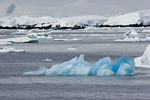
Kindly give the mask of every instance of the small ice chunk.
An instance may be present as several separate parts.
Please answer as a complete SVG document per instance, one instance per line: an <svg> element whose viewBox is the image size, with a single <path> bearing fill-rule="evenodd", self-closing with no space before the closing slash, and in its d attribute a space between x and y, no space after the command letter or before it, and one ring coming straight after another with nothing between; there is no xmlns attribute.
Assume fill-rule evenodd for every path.
<svg viewBox="0 0 150 100"><path fill-rule="evenodd" d="M0 53L13 53L26 52L24 50L14 49L16 48L10 47L0 47Z"/></svg>
<svg viewBox="0 0 150 100"><path fill-rule="evenodd" d="M130 75L134 73L135 63L133 58L131 57L123 56L121 57L120 57L118 61L112 64L112 70L114 73L115 74L121 75L121 70L123 72L123 76L125 72L127 74L125 75ZM126 68L121 68L124 67Z"/></svg>
<svg viewBox="0 0 150 100"><path fill-rule="evenodd" d="M38 39L32 38L33 39L26 37L18 37L14 38L2 39L1 38L0 43L6 42L19 43L38 43Z"/></svg>
<svg viewBox="0 0 150 100"><path fill-rule="evenodd" d="M78 49L76 48L70 47L72 48L67 48L67 50L72 51L76 51Z"/></svg>
<svg viewBox="0 0 150 100"><path fill-rule="evenodd" d="M0 45L12 45L12 42L4 41L0 41Z"/></svg>
<svg viewBox="0 0 150 100"><path fill-rule="evenodd" d="M133 42L146 42L150 41L150 37L143 38L137 37L126 37L123 39L117 39L114 41L121 42L126 42L124 41Z"/></svg>
<svg viewBox="0 0 150 100"><path fill-rule="evenodd" d="M30 33L26 35L30 38L40 38L38 39L43 38L51 38L53 37L49 37L47 33Z"/></svg>
<svg viewBox="0 0 150 100"><path fill-rule="evenodd" d="M48 62L51 62L53 60L51 59L46 59L42 61Z"/></svg>
<svg viewBox="0 0 150 100"><path fill-rule="evenodd" d="M23 73L22 75L45 75L46 73L46 68L44 67L43 67L39 68L39 69L35 71L31 71Z"/></svg>

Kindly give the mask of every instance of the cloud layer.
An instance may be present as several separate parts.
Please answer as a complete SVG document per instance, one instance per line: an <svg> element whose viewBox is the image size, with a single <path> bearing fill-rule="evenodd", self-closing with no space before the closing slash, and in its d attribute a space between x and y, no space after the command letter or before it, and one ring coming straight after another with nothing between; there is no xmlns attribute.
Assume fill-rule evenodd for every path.
<svg viewBox="0 0 150 100"><path fill-rule="evenodd" d="M7 13L8 8L10 8L10 5L15 4L15 8L12 13L11 11L11 16L18 16L27 15L36 17L43 16L52 16L59 17L66 16L70 16L89 15L97 15L110 16L115 15L119 13L126 13L141 10L150 9L149 2L150 4L150 0L0 0L0 9L1 7L0 14L1 12L0 17L3 17L7 15L6 11Z"/></svg>

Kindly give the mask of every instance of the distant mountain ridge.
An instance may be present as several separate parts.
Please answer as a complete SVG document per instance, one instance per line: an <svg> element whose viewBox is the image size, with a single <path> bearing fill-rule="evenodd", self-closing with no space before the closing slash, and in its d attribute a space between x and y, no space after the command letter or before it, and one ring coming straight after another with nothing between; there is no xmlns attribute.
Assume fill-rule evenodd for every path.
<svg viewBox="0 0 150 100"><path fill-rule="evenodd" d="M131 13L117 15L112 17L108 18L102 16L96 15L89 15L73 17L65 17L57 18L48 16L38 17L20 16L22 17L9 17L11 16L5 17L0 19L0 28L26 28L30 29L35 28L44 28L61 29L81 29L87 27L124 27L145 27L150 26L150 10L142 10L144 11L140 11ZM14 7L10 6L9 9L10 9L9 12L12 13L13 13L13 9L15 9L15 5Z"/></svg>

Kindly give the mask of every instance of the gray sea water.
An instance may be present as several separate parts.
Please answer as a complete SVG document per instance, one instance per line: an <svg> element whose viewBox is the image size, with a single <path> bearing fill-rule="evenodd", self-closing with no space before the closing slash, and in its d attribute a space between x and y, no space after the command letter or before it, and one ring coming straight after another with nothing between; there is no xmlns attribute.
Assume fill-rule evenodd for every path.
<svg viewBox="0 0 150 100"><path fill-rule="evenodd" d="M5 45L2 47L13 47L18 49L22 49L26 51L25 53L0 53L0 100L150 100L150 69L138 68L135 69L135 75L131 76L107 76L103 77L91 76L23 76L21 75L23 72L35 70L42 66L49 68L53 65L66 61L72 58L81 54L85 54L85 60L91 63L91 65L95 63L100 59L107 56L111 57L112 61L116 61L120 56L124 55L133 57L137 57L142 55L149 42L114 42L115 39L122 38L124 32L120 32L116 31L117 32L56 32L49 34L53 38L49 39L40 39L39 43L16 43L12 45ZM0 30L0 38L16 37L21 36L25 35L11 35L10 33L15 30ZM67 40L69 41L58 40L53 40L56 39L78 39L77 41ZM142 37L150 35L148 33L142 33ZM45 60L49 58L51 60Z"/></svg>

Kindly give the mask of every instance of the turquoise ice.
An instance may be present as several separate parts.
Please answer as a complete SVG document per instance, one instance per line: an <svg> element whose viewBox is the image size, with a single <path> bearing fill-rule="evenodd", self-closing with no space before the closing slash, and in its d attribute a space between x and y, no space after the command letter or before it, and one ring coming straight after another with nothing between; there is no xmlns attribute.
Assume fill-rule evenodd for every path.
<svg viewBox="0 0 150 100"><path fill-rule="evenodd" d="M60 75L64 76L77 75L88 75L90 67L88 62L84 60L84 56L83 54L79 56L79 58L76 57L72 59L69 61L65 62L61 64L52 66L52 68L48 69L46 75Z"/></svg>
<svg viewBox="0 0 150 100"><path fill-rule="evenodd" d="M31 71L23 73L23 75L45 75L46 73L46 68L44 67L43 67L39 68L39 69L35 71Z"/></svg>
<svg viewBox="0 0 150 100"><path fill-rule="evenodd" d="M123 57L120 57L118 61L117 61L111 65L112 67L112 71L115 73L113 74L120 75L130 75L134 74L135 65L134 58L125 56L121 56Z"/></svg>
<svg viewBox="0 0 150 100"><path fill-rule="evenodd" d="M110 57L105 57L107 58L100 59L96 64L92 66L90 70L89 75L97 75L97 73L101 68L102 66L106 64L107 66L111 68L111 61Z"/></svg>
<svg viewBox="0 0 150 100"><path fill-rule="evenodd" d="M23 75L42 75L61 76L90 76L94 75L101 76L120 75L132 75L134 74L134 70L135 66L134 59L131 57L123 56L119 58L119 60L114 63L111 63L111 59L110 57L106 57L102 59L100 59L97 63L92 66L86 61L84 60L84 56L83 54L78 57L76 57L68 61L61 63L62 64L53 65L51 68L47 69L44 67L42 67L36 71L32 71L23 73Z"/></svg>

